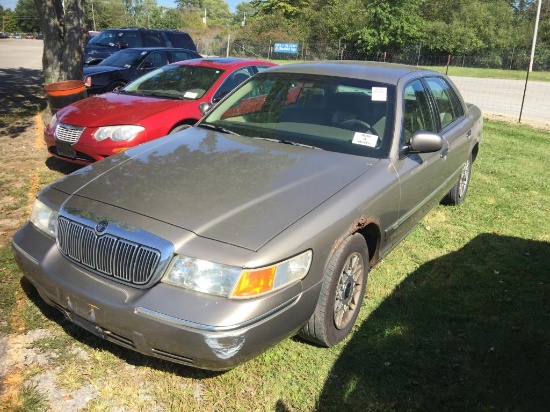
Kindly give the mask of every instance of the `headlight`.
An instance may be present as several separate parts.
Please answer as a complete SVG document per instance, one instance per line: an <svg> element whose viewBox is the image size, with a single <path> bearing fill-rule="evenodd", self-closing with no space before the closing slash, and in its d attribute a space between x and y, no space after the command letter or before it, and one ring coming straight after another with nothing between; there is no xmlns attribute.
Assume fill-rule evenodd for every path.
<svg viewBox="0 0 550 412"><path fill-rule="evenodd" d="M108 138L114 141L124 141L133 139L137 134L145 130L145 128L141 126L131 125L119 125L115 126L100 127L94 134L94 138L98 141L102 141Z"/></svg>
<svg viewBox="0 0 550 412"><path fill-rule="evenodd" d="M48 129L53 131L53 129L55 125L57 122L57 114L54 114L51 118L51 119L48 125Z"/></svg>
<svg viewBox="0 0 550 412"><path fill-rule="evenodd" d="M57 231L57 223L58 213L50 208L42 202L36 198L33 207L31 214L30 221L39 229L43 231L53 237L56 237Z"/></svg>
<svg viewBox="0 0 550 412"><path fill-rule="evenodd" d="M252 269L244 269L239 267L224 265L180 255L175 257L162 280L165 283L200 292L231 298L250 298L274 291L300 280L305 277L308 272L311 263L312 251L307 251L299 255L268 267Z"/></svg>

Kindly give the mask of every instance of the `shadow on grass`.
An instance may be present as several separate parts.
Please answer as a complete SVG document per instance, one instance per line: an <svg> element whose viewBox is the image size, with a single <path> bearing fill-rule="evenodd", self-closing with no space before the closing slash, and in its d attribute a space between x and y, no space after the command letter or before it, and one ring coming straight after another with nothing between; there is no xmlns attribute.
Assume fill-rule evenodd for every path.
<svg viewBox="0 0 550 412"><path fill-rule="evenodd" d="M329 375L319 401L319 410L511 410L523 411L548 410L550 396L550 244L493 234L484 234L476 237L460 250L424 264L408 277L376 311L357 328Z"/></svg>
<svg viewBox="0 0 550 412"><path fill-rule="evenodd" d="M47 105L47 97L43 88L44 78L41 70L18 68L16 69L0 69L0 136L5 136L16 137L32 124L34 115L46 109Z"/></svg>
<svg viewBox="0 0 550 412"><path fill-rule="evenodd" d="M484 233L476 237L460 250L424 264L408 276L381 305L354 332L328 376L318 401L318 411L364 410L373 411L402 410L479 410L546 411L550 400L550 274L550 243ZM200 379L215 377L222 373L199 370L148 357L100 339L67 321L58 311L45 303L31 284L23 278L21 287L47 318L60 324L71 337L88 346L110 352L129 364L148 367L187 378ZM289 410L281 399L273 408L277 411Z"/></svg>

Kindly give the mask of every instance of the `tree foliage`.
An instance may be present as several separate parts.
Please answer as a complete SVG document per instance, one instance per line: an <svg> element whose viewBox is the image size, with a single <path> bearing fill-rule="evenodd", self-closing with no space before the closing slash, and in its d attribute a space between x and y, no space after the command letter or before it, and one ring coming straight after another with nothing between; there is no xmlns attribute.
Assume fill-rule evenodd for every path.
<svg viewBox="0 0 550 412"><path fill-rule="evenodd" d="M24 32L35 33L40 30L40 21L37 9L34 0L19 0L15 8L14 12L17 23L18 31Z"/></svg>

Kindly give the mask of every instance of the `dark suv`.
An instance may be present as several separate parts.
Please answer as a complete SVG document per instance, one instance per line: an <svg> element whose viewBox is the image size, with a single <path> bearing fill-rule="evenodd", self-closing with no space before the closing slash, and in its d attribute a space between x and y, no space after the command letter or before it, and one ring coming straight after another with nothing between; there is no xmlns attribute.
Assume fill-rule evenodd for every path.
<svg viewBox="0 0 550 412"><path fill-rule="evenodd" d="M119 29L107 29L90 39L85 49L84 63L88 65L96 64L117 51L124 48L149 47L166 47L183 48L196 51L196 46L188 33L175 30L156 30L129 28L123 28Z"/></svg>

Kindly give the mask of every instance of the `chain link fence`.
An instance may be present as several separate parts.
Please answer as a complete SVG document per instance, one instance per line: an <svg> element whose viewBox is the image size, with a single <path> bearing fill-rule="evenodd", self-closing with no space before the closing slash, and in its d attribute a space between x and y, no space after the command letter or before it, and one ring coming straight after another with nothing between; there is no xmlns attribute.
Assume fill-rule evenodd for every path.
<svg viewBox="0 0 550 412"><path fill-rule="evenodd" d="M429 50L420 44L404 47L400 50L391 52L381 51L366 53L358 51L347 43L327 43L323 42L313 43L296 41L292 42L296 47L296 53L282 53L274 51L274 42L236 41L229 39L214 38L204 40L200 39L196 42L200 54L207 56L211 55L258 58L276 60L314 61L321 60L353 60L380 61L425 66L452 66L517 70L526 70L529 64L531 49L523 47L515 47L500 49L486 49L473 52L466 51L452 54ZM550 49L538 46L536 53L533 69L537 71L550 71Z"/></svg>

